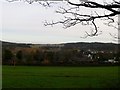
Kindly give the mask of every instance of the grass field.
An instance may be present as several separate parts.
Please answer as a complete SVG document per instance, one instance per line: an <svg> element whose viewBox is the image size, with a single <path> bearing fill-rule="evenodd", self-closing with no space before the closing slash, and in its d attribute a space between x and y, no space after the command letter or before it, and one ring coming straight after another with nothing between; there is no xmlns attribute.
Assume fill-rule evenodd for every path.
<svg viewBox="0 0 120 90"><path fill-rule="evenodd" d="M118 69L120 67L115 66L103 67L60 67L42 66L15 66L17 67L9 66L3 66L3 74L2 72L3 78L3 88L114 88L119 86Z"/></svg>

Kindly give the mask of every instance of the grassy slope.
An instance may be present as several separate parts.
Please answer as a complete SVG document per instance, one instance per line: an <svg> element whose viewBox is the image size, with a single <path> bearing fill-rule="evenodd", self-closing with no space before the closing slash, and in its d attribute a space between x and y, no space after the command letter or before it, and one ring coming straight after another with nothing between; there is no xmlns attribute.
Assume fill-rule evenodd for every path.
<svg viewBox="0 0 120 90"><path fill-rule="evenodd" d="M111 67L43 67L25 66L16 66L15 68L10 66L3 66L3 87L12 88L16 87L19 88L43 88L41 87L50 88L100 88L104 87L105 88L114 87L118 87L118 68L117 66Z"/></svg>

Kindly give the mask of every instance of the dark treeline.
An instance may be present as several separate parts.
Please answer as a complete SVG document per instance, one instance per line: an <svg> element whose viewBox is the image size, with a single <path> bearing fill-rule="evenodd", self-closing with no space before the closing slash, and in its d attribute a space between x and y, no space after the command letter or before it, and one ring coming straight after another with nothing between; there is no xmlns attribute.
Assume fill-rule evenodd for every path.
<svg viewBox="0 0 120 90"><path fill-rule="evenodd" d="M34 45L34 47L30 45L33 45L31 44L25 44L13 43L3 42L2 53L2 61L3 65L97 65L104 64L111 65L118 64L120 59L120 53L118 47L119 46L115 44L111 44L93 43L72 43L64 44L63 46L55 45L44 45L39 47Z"/></svg>
<svg viewBox="0 0 120 90"><path fill-rule="evenodd" d="M64 46L61 48L65 49L69 49L74 48L84 50L88 50L88 49L92 50L101 51L114 51L119 48L117 47L120 47L120 44L108 43L99 43L95 42L91 43L83 42L79 42L77 43L63 43ZM2 41L2 47L6 47L4 48L9 47L13 48L18 47L32 47L30 46L34 44L28 43L30 44L26 43L15 43L7 42L3 41L5 42ZM42 46L47 48L50 46L45 47L47 46ZM41 45L40 43L39 45Z"/></svg>
<svg viewBox="0 0 120 90"><path fill-rule="evenodd" d="M110 59L114 59L114 61L118 62L120 58L120 53L114 53L108 52L104 53L102 52L92 53L89 51L79 50L69 49L63 50L63 49L56 51L58 50L52 50L52 51L47 49L47 50L35 48L22 48L18 49L18 48L13 50L13 47L12 49L4 48L3 47L2 61L3 59L2 63L5 65L92 65L96 64L94 65L103 64L117 64L113 62L106 62Z"/></svg>

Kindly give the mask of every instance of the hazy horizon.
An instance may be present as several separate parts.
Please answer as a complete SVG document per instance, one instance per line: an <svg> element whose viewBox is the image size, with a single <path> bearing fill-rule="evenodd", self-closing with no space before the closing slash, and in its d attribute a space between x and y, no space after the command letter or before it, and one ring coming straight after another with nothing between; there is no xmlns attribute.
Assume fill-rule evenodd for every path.
<svg viewBox="0 0 120 90"><path fill-rule="evenodd" d="M117 44L119 43L107 42L96 42L92 41L94 42L88 42L90 41L86 42L88 41L83 42L77 41L79 42L72 41L74 42L70 41L72 42L66 42L54 43L38 43L26 42L22 42L10 41L4 40L0 40L0 41L5 42L12 43L25 44L61 44L74 43L106 43L107 44L108 43Z"/></svg>

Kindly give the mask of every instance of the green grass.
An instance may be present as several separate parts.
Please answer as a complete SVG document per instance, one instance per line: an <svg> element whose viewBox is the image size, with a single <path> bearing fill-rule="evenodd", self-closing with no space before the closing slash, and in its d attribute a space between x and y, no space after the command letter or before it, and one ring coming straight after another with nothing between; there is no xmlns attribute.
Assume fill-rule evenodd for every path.
<svg viewBox="0 0 120 90"><path fill-rule="evenodd" d="M15 66L17 67L9 66L3 66L3 74L2 72L3 78L3 88L114 88L119 86L118 72L118 68L120 68L116 66L102 67L61 67L39 66Z"/></svg>

